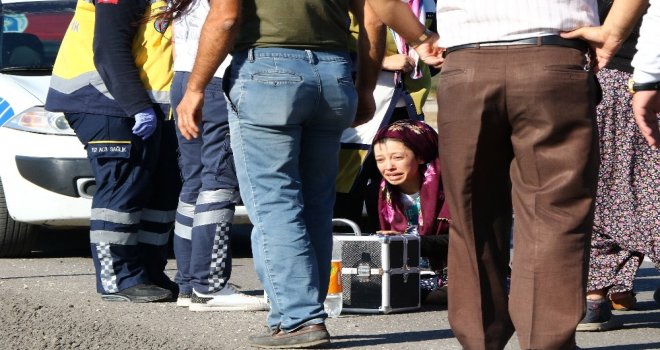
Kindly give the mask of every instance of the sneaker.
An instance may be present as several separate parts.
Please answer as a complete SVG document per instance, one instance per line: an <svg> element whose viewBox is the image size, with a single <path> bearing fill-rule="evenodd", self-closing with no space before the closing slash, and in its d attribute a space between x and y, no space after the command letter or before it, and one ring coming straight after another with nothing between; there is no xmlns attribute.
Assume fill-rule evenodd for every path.
<svg viewBox="0 0 660 350"><path fill-rule="evenodd" d="M192 292L188 293L179 293L176 301L176 305L179 307L189 307L191 303Z"/></svg>
<svg viewBox="0 0 660 350"><path fill-rule="evenodd" d="M628 311L633 310L636 304L637 300L635 296L635 293L631 292L624 292L622 293L614 293L609 296L609 298L612 310L623 311Z"/></svg>
<svg viewBox="0 0 660 350"><path fill-rule="evenodd" d="M172 298L172 294L169 290L150 284L139 284L132 287L128 288L116 293L101 294L102 300L115 302L116 301L125 301L137 303L142 303L159 301L163 301Z"/></svg>
<svg viewBox="0 0 660 350"><path fill-rule="evenodd" d="M192 311L263 311L268 310L268 305L264 302L263 298L247 295L236 290L233 286L228 284L220 291L208 294L203 294L193 290L191 301L189 308Z"/></svg>
<svg viewBox="0 0 660 350"><path fill-rule="evenodd" d="M576 329L578 331L604 331L616 329L622 326L621 322L612 315L609 303L605 298L600 300L587 300L587 309L586 314L582 321L581 320Z"/></svg>
<svg viewBox="0 0 660 350"><path fill-rule="evenodd" d="M251 336L248 340L250 345L254 347L261 348L281 349L282 348L305 348L322 346L330 343L330 336L324 324L313 324L315 325L306 326L290 332L285 332L281 330L276 331L269 335L257 336Z"/></svg>

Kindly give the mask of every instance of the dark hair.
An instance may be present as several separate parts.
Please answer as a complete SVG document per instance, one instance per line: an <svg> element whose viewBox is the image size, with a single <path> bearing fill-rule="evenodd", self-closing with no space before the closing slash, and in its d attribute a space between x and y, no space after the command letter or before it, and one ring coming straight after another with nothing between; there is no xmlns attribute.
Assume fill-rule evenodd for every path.
<svg viewBox="0 0 660 350"><path fill-rule="evenodd" d="M168 21L168 22L181 16L187 12L193 0L170 0L168 3L168 8L156 16L164 19ZM200 1L206 1L202 0Z"/></svg>

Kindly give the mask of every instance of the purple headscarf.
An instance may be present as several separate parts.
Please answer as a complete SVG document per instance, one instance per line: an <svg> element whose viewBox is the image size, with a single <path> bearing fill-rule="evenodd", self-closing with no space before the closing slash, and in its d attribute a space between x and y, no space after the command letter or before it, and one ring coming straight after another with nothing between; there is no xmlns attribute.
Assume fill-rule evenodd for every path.
<svg viewBox="0 0 660 350"><path fill-rule="evenodd" d="M430 235L448 234L450 216L443 191L438 154L438 136L435 130L424 122L406 119L395 122L390 125L379 130L374 138L373 146L387 139L400 141L414 152L414 154L424 162L420 167L420 171L423 175L420 191L420 214L419 219L420 223L418 231L421 236ZM408 221L403 211L400 192L383 178L380 185L378 200L379 221L381 230L390 230L405 232L408 226Z"/></svg>

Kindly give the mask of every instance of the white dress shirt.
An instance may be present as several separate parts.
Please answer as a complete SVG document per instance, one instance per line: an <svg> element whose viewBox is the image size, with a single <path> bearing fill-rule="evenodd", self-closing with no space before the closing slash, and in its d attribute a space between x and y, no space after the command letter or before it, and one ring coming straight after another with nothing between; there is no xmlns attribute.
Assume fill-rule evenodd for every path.
<svg viewBox="0 0 660 350"><path fill-rule="evenodd" d="M182 16L174 20L173 26L174 32L174 46L175 56L173 66L174 71L191 72L193 67L197 52L202 27L210 9L210 6L207 0L194 0L190 5L190 9ZM229 65L231 61L231 56L227 56L213 76L222 78L225 70Z"/></svg>
<svg viewBox="0 0 660 350"><path fill-rule="evenodd" d="M638 50L632 61L632 65L635 69L633 75L633 80L637 83L651 83L660 81L660 0L651 0L647 14L644 16L636 48Z"/></svg>
<svg viewBox="0 0 660 350"><path fill-rule="evenodd" d="M599 25L598 13L596 0L438 0L437 7L437 22L440 39L439 46L448 47L472 43L513 40L540 36L555 35L562 31L570 31L585 26L592 26Z"/></svg>

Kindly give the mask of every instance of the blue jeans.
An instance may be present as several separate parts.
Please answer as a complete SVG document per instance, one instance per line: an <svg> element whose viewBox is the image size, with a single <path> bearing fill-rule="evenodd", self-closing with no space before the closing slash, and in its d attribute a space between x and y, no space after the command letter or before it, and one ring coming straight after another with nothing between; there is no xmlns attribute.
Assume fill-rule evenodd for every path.
<svg viewBox="0 0 660 350"><path fill-rule="evenodd" d="M323 52L278 48L262 48L236 53L225 77L225 89L229 102L229 118L231 141L242 198L254 227L252 234L252 249L256 271L272 303L267 325L272 329L290 331L309 324L322 323L327 316L322 307L328 289L332 243L332 211L335 194L335 180L341 132L351 124L356 111L357 97L352 81L348 54L343 52Z"/></svg>

